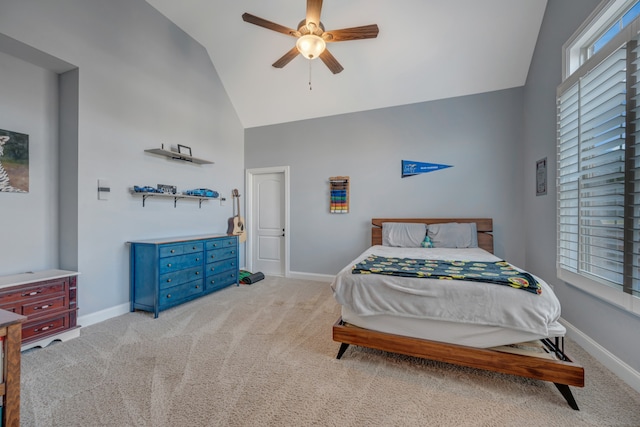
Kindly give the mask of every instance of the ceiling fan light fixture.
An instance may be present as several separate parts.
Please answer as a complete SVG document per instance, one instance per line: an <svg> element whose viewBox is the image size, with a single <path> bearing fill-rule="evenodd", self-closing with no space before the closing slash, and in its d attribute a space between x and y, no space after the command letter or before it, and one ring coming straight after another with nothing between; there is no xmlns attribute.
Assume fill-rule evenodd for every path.
<svg viewBox="0 0 640 427"><path fill-rule="evenodd" d="M296 43L296 46L299 52L306 58L311 60L316 58L325 51L326 47L326 42L320 37L316 35L312 34L307 34L299 37Z"/></svg>

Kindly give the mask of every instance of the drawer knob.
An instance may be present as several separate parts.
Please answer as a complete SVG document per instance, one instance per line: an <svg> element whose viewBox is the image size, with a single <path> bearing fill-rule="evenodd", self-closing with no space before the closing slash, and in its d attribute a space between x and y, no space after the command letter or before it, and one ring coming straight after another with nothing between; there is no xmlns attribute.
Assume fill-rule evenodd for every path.
<svg viewBox="0 0 640 427"><path fill-rule="evenodd" d="M217 243L215 243L214 242L213 247L217 247Z"/></svg>
<svg viewBox="0 0 640 427"><path fill-rule="evenodd" d="M196 261L199 261L199 258L196 258Z"/></svg>
<svg viewBox="0 0 640 427"><path fill-rule="evenodd" d="M169 252L171 253L175 253L175 250L173 249Z"/></svg>
<svg viewBox="0 0 640 427"><path fill-rule="evenodd" d="M214 284L215 282L215 280L211 280L211 282L209 283Z"/></svg>
<svg viewBox="0 0 640 427"><path fill-rule="evenodd" d="M169 283L173 280L170 278L166 280L168 281L167 282Z"/></svg>
<svg viewBox="0 0 640 427"><path fill-rule="evenodd" d="M199 275L199 271L196 271L195 274L198 275Z"/></svg>
<svg viewBox="0 0 640 427"><path fill-rule="evenodd" d="M55 325L51 324L49 325L48 325L38 329L39 328L34 329L34 332L40 332L45 331L53 327Z"/></svg>
<svg viewBox="0 0 640 427"><path fill-rule="evenodd" d="M199 285L196 285L195 288L198 289L199 289Z"/></svg>
<svg viewBox="0 0 640 427"><path fill-rule="evenodd" d="M170 263L166 265L168 266L166 267L170 267L173 265Z"/></svg>
<svg viewBox="0 0 640 427"><path fill-rule="evenodd" d="M216 268L212 267L211 266L210 271L214 271L215 269Z"/></svg>
<svg viewBox="0 0 640 427"><path fill-rule="evenodd" d="M41 306L37 307L34 307L34 310L40 310L45 309L50 307L52 306L48 304L46 305Z"/></svg>
<svg viewBox="0 0 640 427"><path fill-rule="evenodd" d="M195 250L196 250L196 246L193 246L192 249Z"/></svg>
<svg viewBox="0 0 640 427"><path fill-rule="evenodd" d="M215 257L215 255L212 254L211 257L213 260Z"/></svg>
<svg viewBox="0 0 640 427"><path fill-rule="evenodd" d="M171 294L167 294L167 298L171 298Z"/></svg>
<svg viewBox="0 0 640 427"><path fill-rule="evenodd" d="M231 251L232 254L235 254L235 251Z"/></svg>

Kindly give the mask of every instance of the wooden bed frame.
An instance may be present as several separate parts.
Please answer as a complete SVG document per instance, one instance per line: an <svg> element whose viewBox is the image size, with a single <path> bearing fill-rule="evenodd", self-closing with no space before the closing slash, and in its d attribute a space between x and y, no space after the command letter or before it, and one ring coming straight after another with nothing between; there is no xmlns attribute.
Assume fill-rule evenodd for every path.
<svg viewBox="0 0 640 427"><path fill-rule="evenodd" d="M563 340L558 338L540 340L546 352L553 354L558 360L527 354L517 354L494 349L476 348L409 337L375 331L346 324L341 318L333 326L333 340L341 343L337 358L340 359L350 344L469 367L525 377L553 382L571 407L575 410L579 409L569 386L584 387L584 369L564 353ZM373 218L372 223L372 245L382 245L382 222L407 222L428 224L454 222L463 223L477 223L478 243L481 248L493 253L492 219L480 218L440 218L434 219L412 218L389 218L383 219Z"/></svg>

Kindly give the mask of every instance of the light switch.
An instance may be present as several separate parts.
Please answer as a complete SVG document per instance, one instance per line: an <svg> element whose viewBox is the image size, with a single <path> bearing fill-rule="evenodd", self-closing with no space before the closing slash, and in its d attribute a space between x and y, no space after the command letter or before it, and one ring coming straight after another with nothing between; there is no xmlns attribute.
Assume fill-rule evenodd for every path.
<svg viewBox="0 0 640 427"><path fill-rule="evenodd" d="M109 181L100 179L98 179L98 199L101 200L107 200L109 199L110 191L110 185Z"/></svg>

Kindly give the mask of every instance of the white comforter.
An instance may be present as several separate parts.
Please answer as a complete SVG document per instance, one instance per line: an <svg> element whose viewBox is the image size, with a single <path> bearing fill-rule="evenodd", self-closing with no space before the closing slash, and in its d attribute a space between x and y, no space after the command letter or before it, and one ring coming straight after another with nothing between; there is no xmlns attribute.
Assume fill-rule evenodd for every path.
<svg viewBox="0 0 640 427"><path fill-rule="evenodd" d="M369 255L423 259L483 261L500 261L492 254L480 248L448 249L403 248L380 246L372 246L341 271L331 285L335 297L339 304L346 306L361 317L382 314L414 318L425 318L472 324L498 326L548 336L550 325L558 321L560 314L560 304L550 286L537 277L543 292L539 295L502 285L454 280L411 278L373 274L351 274L352 267Z"/></svg>

